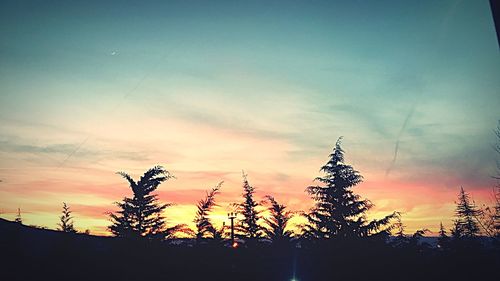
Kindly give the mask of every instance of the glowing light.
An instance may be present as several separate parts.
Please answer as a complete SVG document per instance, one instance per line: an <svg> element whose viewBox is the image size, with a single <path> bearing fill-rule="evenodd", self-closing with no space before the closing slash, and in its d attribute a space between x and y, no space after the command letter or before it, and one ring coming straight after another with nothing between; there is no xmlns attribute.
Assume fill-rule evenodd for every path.
<svg viewBox="0 0 500 281"><path fill-rule="evenodd" d="M237 242L235 242L232 244L232 248L237 248L239 246Z"/></svg>

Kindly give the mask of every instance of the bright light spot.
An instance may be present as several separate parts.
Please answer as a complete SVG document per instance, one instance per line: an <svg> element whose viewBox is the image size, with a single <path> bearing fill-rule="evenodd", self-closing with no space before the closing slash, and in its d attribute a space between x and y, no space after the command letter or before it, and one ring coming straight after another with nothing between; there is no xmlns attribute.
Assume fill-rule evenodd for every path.
<svg viewBox="0 0 500 281"><path fill-rule="evenodd" d="M235 241L232 245L233 248L237 248L238 247L238 243L236 242Z"/></svg>

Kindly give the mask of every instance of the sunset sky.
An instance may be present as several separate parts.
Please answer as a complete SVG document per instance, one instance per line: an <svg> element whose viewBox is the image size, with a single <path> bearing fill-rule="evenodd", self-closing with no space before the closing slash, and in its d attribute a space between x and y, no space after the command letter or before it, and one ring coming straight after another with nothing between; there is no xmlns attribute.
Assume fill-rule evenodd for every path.
<svg viewBox="0 0 500 281"><path fill-rule="evenodd" d="M488 1L393 1L195 1L78 1L0 1L0 217L12 220L20 207L24 223L55 228L64 201L73 209L76 229L105 235L110 224L106 212L116 210L112 203L132 194L126 181L114 173L123 170L138 179L149 167L160 164L177 177L159 186L160 201L176 203L164 213L170 223L193 223L196 202L204 196L206 190L224 180L213 221L219 225L225 220L230 203L241 201L241 175L243 169L257 190L257 200L269 193L292 210L307 210L313 203L304 190L319 173L338 137L343 135L347 161L364 176L365 181L353 190L376 204L369 214L373 219L400 210L409 233L421 227L437 232L440 221L449 228L453 219L454 205L460 186L471 193L477 204L490 203L497 157L492 147L496 140L493 131L500 118L500 56Z"/></svg>

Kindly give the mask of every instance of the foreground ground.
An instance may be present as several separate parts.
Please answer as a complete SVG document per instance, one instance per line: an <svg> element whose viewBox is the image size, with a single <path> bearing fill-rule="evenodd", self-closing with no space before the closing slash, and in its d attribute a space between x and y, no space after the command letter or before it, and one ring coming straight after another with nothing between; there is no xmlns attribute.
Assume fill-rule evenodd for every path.
<svg viewBox="0 0 500 281"><path fill-rule="evenodd" d="M99 237L80 234L66 234L54 231L36 229L1 220L0 225L1 267L2 280L302 280L463 280L497 280L500 266L500 254L496 245L487 247L474 245L447 250L418 247L395 248L377 240L365 240L348 243L320 242L313 245L303 243L301 248L294 246L283 246L279 247L268 244L260 244L249 247L230 248L219 245L209 244L189 246L185 245L170 245L166 243L133 243L113 238Z"/></svg>

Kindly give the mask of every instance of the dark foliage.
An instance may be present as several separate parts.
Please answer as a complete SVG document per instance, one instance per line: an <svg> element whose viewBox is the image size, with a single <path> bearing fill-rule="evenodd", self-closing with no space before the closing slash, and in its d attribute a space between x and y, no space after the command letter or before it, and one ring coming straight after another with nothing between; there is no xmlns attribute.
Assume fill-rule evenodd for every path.
<svg viewBox="0 0 500 281"><path fill-rule="evenodd" d="M286 206L277 202L273 197L268 195L266 198L269 204L268 210L270 214L270 218L263 218L267 225L267 228L264 228L265 237L269 240L274 243L283 243L289 241L293 233L289 230L287 230L288 221L292 218L293 214L291 211L286 211Z"/></svg>
<svg viewBox="0 0 500 281"><path fill-rule="evenodd" d="M194 221L196 225L196 237L198 241L204 238L213 238L217 239L223 235L214 227L209 218L209 214L214 206L216 206L215 200L215 196L219 193L220 188L223 182L221 182L209 192L207 192L205 198L200 200L197 205L197 212Z"/></svg>
<svg viewBox="0 0 500 281"><path fill-rule="evenodd" d="M396 216L396 221L393 226L394 234L393 240L392 242L393 246L398 247L406 247L408 243L409 242L407 237L404 232L405 231L405 227L403 223L402 224L401 216Z"/></svg>
<svg viewBox="0 0 500 281"><path fill-rule="evenodd" d="M237 228L240 233L240 235L248 241L254 241L262 236L263 228L259 224L259 220L261 219L260 212L257 208L260 204L254 200L255 188L248 183L247 175L243 173L243 187L244 193L242 194L244 201L237 205L237 211L244 217L239 222L239 224Z"/></svg>
<svg viewBox="0 0 500 281"><path fill-rule="evenodd" d="M495 195L495 201L494 212L492 216L493 235L498 239L500 239L500 183L499 183L496 190Z"/></svg>
<svg viewBox="0 0 500 281"><path fill-rule="evenodd" d="M390 244L396 248L401 248L410 249L413 251L424 251L431 246L427 243L420 242L426 233L431 232L427 229L420 229L415 231L412 235L408 235L404 233L405 227L401 219L401 215L397 213L396 221L393 226L393 230L395 230L394 236L393 236Z"/></svg>
<svg viewBox="0 0 500 281"><path fill-rule="evenodd" d="M456 220L454 222L454 227L452 231L453 237L458 238L463 238L461 237L470 238L475 237L479 234L480 230L477 221L477 217L479 216L480 212L475 205L471 200L469 194L461 187L455 212L456 216Z"/></svg>
<svg viewBox="0 0 500 281"><path fill-rule="evenodd" d="M303 236L309 238L317 238L321 239L330 238L353 238L366 237L373 234L387 233L390 228L390 220L396 218L396 213L391 214L380 220L367 221L365 214L373 205L370 201L363 199L351 190L353 187L362 182L362 176L352 166L345 164L344 157L344 152L341 146L341 142L342 138L339 138L332 153L329 155L330 159L320 170L326 175L315 179L324 185L310 186L306 189L316 203L309 213L305 214L308 222L303 228Z"/></svg>
<svg viewBox="0 0 500 281"><path fill-rule="evenodd" d="M74 228L73 221L73 217L71 216L71 212L69 206L67 206L67 204L63 202L63 207L62 214L60 217L60 223L58 223L59 229L64 232L73 233L77 232Z"/></svg>
<svg viewBox="0 0 500 281"><path fill-rule="evenodd" d="M440 249L447 250L449 247L449 243L450 238L448 237L447 232L444 227L442 223L440 223L440 227L438 239L438 246Z"/></svg>
<svg viewBox="0 0 500 281"><path fill-rule="evenodd" d="M156 194L152 194L161 183L171 178L173 176L161 166L155 166L147 171L137 182L133 180L131 176L123 172L117 173L127 180L133 192L133 198L125 197L122 202L115 203L121 209L116 213L111 213L110 216L113 223L108 229L116 236L127 238L136 238L143 237L160 240L167 238L171 238L174 233L185 229L185 225L177 225L173 227L166 227L165 219L161 213L172 204L160 204Z"/></svg>

